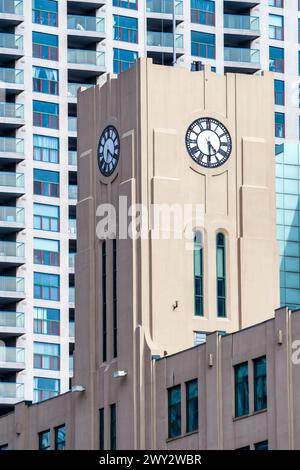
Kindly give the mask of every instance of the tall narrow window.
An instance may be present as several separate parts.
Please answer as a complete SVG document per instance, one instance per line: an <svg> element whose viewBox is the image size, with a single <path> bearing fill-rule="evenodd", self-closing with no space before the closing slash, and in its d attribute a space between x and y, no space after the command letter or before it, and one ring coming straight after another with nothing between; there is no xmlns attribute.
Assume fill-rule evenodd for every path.
<svg viewBox="0 0 300 470"><path fill-rule="evenodd" d="M116 424L117 426L116 419L117 419L116 414L116 404L111 404L110 407L110 449L112 450L116 450L117 447L115 446L117 445L116 438Z"/></svg>
<svg viewBox="0 0 300 470"><path fill-rule="evenodd" d="M104 408L101 408L99 411L99 450L104 450Z"/></svg>
<svg viewBox="0 0 300 470"><path fill-rule="evenodd" d="M50 430L45 430L47 431L43 431L38 434L39 446L39 450L50 450L51 446L51 443Z"/></svg>
<svg viewBox="0 0 300 470"><path fill-rule="evenodd" d="M194 242L194 302L195 308L194 312L196 316L204 316L203 297L203 244L202 235L199 231L195 233Z"/></svg>
<svg viewBox="0 0 300 470"><path fill-rule="evenodd" d="M115 238L113 241L113 358L117 357L117 242Z"/></svg>
<svg viewBox="0 0 300 470"><path fill-rule="evenodd" d="M267 408L267 376L266 361L266 357L265 356L258 358L253 361L254 375L254 411L259 411Z"/></svg>
<svg viewBox="0 0 300 470"><path fill-rule="evenodd" d="M180 385L168 389L168 437L173 438L179 436L181 433L181 389Z"/></svg>
<svg viewBox="0 0 300 470"><path fill-rule="evenodd" d="M104 363L107 359L107 310L106 287L106 243L104 240L102 243L102 358Z"/></svg>
<svg viewBox="0 0 300 470"><path fill-rule="evenodd" d="M249 392L248 369L248 363L247 362L236 365L234 369L235 373L235 416L238 417L243 416L249 414Z"/></svg>
<svg viewBox="0 0 300 470"><path fill-rule="evenodd" d="M225 241L225 237L223 233L218 233L216 239L216 264L217 264L216 268L217 272L217 317L226 317L226 264Z"/></svg>
<svg viewBox="0 0 300 470"><path fill-rule="evenodd" d="M66 438L66 430L65 425L61 425L61 426L55 428L55 450L65 450Z"/></svg>
<svg viewBox="0 0 300 470"><path fill-rule="evenodd" d="M198 430L198 380L196 379L186 383L186 432L192 432Z"/></svg>

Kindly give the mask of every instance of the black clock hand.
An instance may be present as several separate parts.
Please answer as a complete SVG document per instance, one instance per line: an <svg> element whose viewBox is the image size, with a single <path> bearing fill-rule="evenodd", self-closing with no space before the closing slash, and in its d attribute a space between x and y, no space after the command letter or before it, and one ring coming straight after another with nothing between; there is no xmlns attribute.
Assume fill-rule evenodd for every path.
<svg viewBox="0 0 300 470"><path fill-rule="evenodd" d="M207 140L208 146L208 153L209 151L208 158L208 162L210 165L211 161L211 148L212 146L210 140Z"/></svg>

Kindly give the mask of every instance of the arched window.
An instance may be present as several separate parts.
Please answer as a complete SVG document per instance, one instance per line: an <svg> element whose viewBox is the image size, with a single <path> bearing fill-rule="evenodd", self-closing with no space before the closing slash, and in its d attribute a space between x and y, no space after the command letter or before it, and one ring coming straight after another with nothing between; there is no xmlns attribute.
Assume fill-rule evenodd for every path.
<svg viewBox="0 0 300 470"><path fill-rule="evenodd" d="M226 312L226 258L225 235L222 233L217 233L216 238L216 261L217 283L217 317L226 317L227 313Z"/></svg>
<svg viewBox="0 0 300 470"><path fill-rule="evenodd" d="M201 231L196 231L194 239L194 306L195 304L194 311L195 316L204 316L203 293L203 241Z"/></svg>

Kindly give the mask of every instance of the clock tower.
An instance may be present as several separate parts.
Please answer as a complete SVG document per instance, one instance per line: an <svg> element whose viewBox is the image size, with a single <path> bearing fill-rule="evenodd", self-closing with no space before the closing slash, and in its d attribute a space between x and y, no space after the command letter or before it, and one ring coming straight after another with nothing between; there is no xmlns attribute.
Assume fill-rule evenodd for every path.
<svg viewBox="0 0 300 470"><path fill-rule="evenodd" d="M152 436L147 424L153 416L152 376L153 358L174 353L193 346L197 337L213 331L232 332L270 318L279 304L279 268L275 226L275 190L273 80L269 73L258 76L228 74L224 76L217 75L208 68L200 72L154 65L144 58L136 66L117 77L109 76L103 86L91 88L79 93L79 142L78 155L79 177L79 196L77 209L78 243L76 266L76 316L75 380L86 387L86 395L79 408L76 417L86 431L80 442L84 448L96 448L97 410L116 404L119 434L118 449L151 447ZM132 222L132 210L138 206L146 209L142 236L130 236L124 221ZM99 229L99 223L108 212L115 223L106 238ZM170 223L158 227L154 225L153 208L161 215L169 211ZM192 209L187 218L180 218L180 210L187 206ZM202 207L201 217L196 216L196 207Z"/></svg>

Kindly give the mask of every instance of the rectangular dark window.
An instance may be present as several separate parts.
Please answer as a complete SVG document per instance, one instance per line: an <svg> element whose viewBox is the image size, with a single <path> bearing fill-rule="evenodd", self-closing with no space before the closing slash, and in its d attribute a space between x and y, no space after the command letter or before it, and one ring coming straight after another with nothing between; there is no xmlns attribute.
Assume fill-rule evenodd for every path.
<svg viewBox="0 0 300 470"><path fill-rule="evenodd" d="M38 169L34 169L34 194L50 197L59 197L59 172Z"/></svg>
<svg viewBox="0 0 300 470"><path fill-rule="evenodd" d="M58 2L54 0L33 0L32 17L32 22L43 25L57 27L58 25Z"/></svg>
<svg viewBox="0 0 300 470"><path fill-rule="evenodd" d="M43 101L33 100L33 125L37 127L41 127L51 129L59 129L59 104L55 103L47 102Z"/></svg>
<svg viewBox="0 0 300 470"><path fill-rule="evenodd" d="M43 334L48 335L59 336L60 332L60 310L44 307L34 307L34 334Z"/></svg>
<svg viewBox="0 0 300 470"><path fill-rule="evenodd" d="M122 41L132 43L138 43L138 20L135 18L125 16L117 15L113 15L113 19L114 21L113 25L114 31L114 40Z"/></svg>
<svg viewBox="0 0 300 470"><path fill-rule="evenodd" d="M284 73L284 50L285 49L271 46L269 48L269 70L275 72L280 73Z"/></svg>
<svg viewBox="0 0 300 470"><path fill-rule="evenodd" d="M282 138L286 137L285 136L285 113L275 112L275 137Z"/></svg>
<svg viewBox="0 0 300 470"><path fill-rule="evenodd" d="M120 73L127 70L134 65L135 62L138 58L138 52L126 50L127 49L120 49L114 48L113 51L113 69L115 74L119 74Z"/></svg>
<svg viewBox="0 0 300 470"><path fill-rule="evenodd" d="M34 342L34 346L33 350L34 354L34 368L37 369L56 370L60 370L60 344L48 343Z"/></svg>
<svg viewBox="0 0 300 470"><path fill-rule="evenodd" d="M211 26L215 26L215 2L210 0L191 0L191 23L202 24Z"/></svg>
<svg viewBox="0 0 300 470"><path fill-rule="evenodd" d="M47 60L51 60L58 61L58 36L56 35L38 32L32 32L33 57L42 59Z"/></svg>
<svg viewBox="0 0 300 470"><path fill-rule="evenodd" d="M117 446L116 437L116 430L117 426L116 419L117 421L116 412L116 404L111 404L110 407L110 449L112 450L116 450Z"/></svg>
<svg viewBox="0 0 300 470"><path fill-rule="evenodd" d="M268 450L268 441L266 440L264 441L262 441L254 444L254 449L257 450Z"/></svg>
<svg viewBox="0 0 300 470"><path fill-rule="evenodd" d="M60 381L59 379L55 379L42 377L34 377L34 403L38 402L52 398L60 394Z"/></svg>
<svg viewBox="0 0 300 470"><path fill-rule="evenodd" d="M65 425L61 425L61 426L55 428L55 450L65 450L66 432Z"/></svg>
<svg viewBox="0 0 300 470"><path fill-rule="evenodd" d="M57 69L46 68L44 67L33 66L33 91L36 92L48 94L53 95L59 95L59 73Z"/></svg>
<svg viewBox="0 0 300 470"><path fill-rule="evenodd" d="M267 379L266 356L258 358L253 361L254 383L254 411L259 411L267 408Z"/></svg>
<svg viewBox="0 0 300 470"><path fill-rule="evenodd" d="M102 243L102 358L104 363L107 359L107 310L106 287L106 243L104 240Z"/></svg>
<svg viewBox="0 0 300 470"><path fill-rule="evenodd" d="M99 450L104 450L104 408L101 408L99 411Z"/></svg>
<svg viewBox="0 0 300 470"><path fill-rule="evenodd" d="M55 137L52 137L34 134L33 137L33 156L34 160L39 161L53 163L59 163L59 139Z"/></svg>
<svg viewBox="0 0 300 470"><path fill-rule="evenodd" d="M113 358L117 357L117 241L115 238L113 241Z"/></svg>
<svg viewBox="0 0 300 470"><path fill-rule="evenodd" d="M50 450L51 446L51 443L50 430L45 430L47 431L43 431L38 434L39 444L39 450Z"/></svg>
<svg viewBox="0 0 300 470"><path fill-rule="evenodd" d="M274 92L275 104L284 106L285 102L285 83L283 80L279 80L275 79L274 82Z"/></svg>
<svg viewBox="0 0 300 470"><path fill-rule="evenodd" d="M181 435L181 389L180 385L173 387L168 389L168 437L173 438Z"/></svg>
<svg viewBox="0 0 300 470"><path fill-rule="evenodd" d="M198 380L196 379L186 383L186 432L192 432L198 430Z"/></svg>
<svg viewBox="0 0 300 470"><path fill-rule="evenodd" d="M34 264L48 265L55 266L59 266L60 262L60 242L57 240L34 238Z"/></svg>
<svg viewBox="0 0 300 470"><path fill-rule="evenodd" d="M59 207L50 205L40 204L34 203L34 228L37 230L51 231L58 232L59 230Z"/></svg>
<svg viewBox="0 0 300 470"><path fill-rule="evenodd" d="M60 276L55 274L51 274L38 272L34 272L34 299L41 299L45 300L60 301Z"/></svg>
<svg viewBox="0 0 300 470"><path fill-rule="evenodd" d="M234 366L235 379L235 416L238 417L243 416L249 414L249 392L248 369L248 363L247 362Z"/></svg>
<svg viewBox="0 0 300 470"><path fill-rule="evenodd" d="M138 6L138 0L113 0L113 6L117 7L121 7L123 8L137 10Z"/></svg>
<svg viewBox="0 0 300 470"><path fill-rule="evenodd" d="M213 34L197 31L191 31L191 55L211 59L215 59L215 35Z"/></svg>

